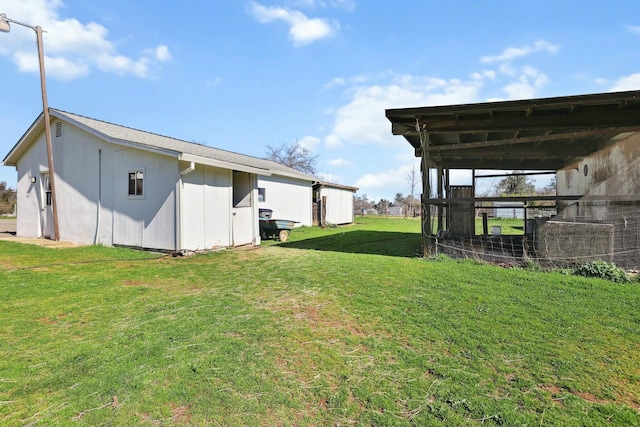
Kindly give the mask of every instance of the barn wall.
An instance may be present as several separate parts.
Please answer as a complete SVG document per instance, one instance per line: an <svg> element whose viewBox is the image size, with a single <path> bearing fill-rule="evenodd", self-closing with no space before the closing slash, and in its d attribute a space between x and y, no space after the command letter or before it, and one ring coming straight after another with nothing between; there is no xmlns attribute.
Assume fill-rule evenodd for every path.
<svg viewBox="0 0 640 427"><path fill-rule="evenodd" d="M626 134L623 138L619 138L611 145L600 150L588 157L557 172L557 195L637 195L640 191L640 133L633 134ZM602 204L590 205L580 202L559 202L559 209L565 217L590 217L601 220L608 210Z"/></svg>
<svg viewBox="0 0 640 427"><path fill-rule="evenodd" d="M176 185L179 176L177 159L158 154L125 147L120 147L113 151L113 178L112 182L114 207L113 244L169 250L176 250L176 201L175 197ZM144 171L144 193L142 197L128 196L128 175L130 171Z"/></svg>
<svg viewBox="0 0 640 427"><path fill-rule="evenodd" d="M321 187L320 192L320 201L324 197L326 197L326 222L332 224L348 224L353 222L354 215L353 206L353 192L345 189L328 187Z"/></svg>
<svg viewBox="0 0 640 427"><path fill-rule="evenodd" d="M265 200L258 202L258 208L264 208L273 210L272 217L278 219L285 219L299 222L298 226L312 226L312 193L311 182L292 178L272 175L273 176L258 176L258 187L265 189Z"/></svg>
<svg viewBox="0 0 640 427"><path fill-rule="evenodd" d="M99 243L112 246L113 204L112 172L113 146L89 133L67 123L54 121L53 129L60 122L60 137L54 136L54 165L56 173L56 189L58 200L58 211L60 239L85 244Z"/></svg>
<svg viewBox="0 0 640 427"><path fill-rule="evenodd" d="M96 243L111 245L112 207L111 191L110 156L111 147L98 138L73 126L54 120L52 124L53 133L52 140L59 227L60 239L81 244L92 244ZM45 207L45 195L43 190L42 173L48 173L48 167L45 136L43 132L18 162L18 210L17 235L27 237L40 237L46 234L43 215ZM37 178L35 184L30 182L32 176ZM55 131L57 123L60 123L59 132Z"/></svg>
<svg viewBox="0 0 640 427"><path fill-rule="evenodd" d="M41 208L42 200L44 196L41 190L40 173L48 170L44 132L39 139L24 153L17 165L17 227L16 234L20 237L26 237L37 238L42 236L41 217ZM37 183L31 183L31 177L36 177Z"/></svg>
<svg viewBox="0 0 640 427"><path fill-rule="evenodd" d="M231 246L231 211L232 207L231 192L231 170L200 165L196 165L196 169L182 177L182 202L181 206L182 240L180 249L186 249L197 250ZM185 169L188 164L182 163L180 168Z"/></svg>

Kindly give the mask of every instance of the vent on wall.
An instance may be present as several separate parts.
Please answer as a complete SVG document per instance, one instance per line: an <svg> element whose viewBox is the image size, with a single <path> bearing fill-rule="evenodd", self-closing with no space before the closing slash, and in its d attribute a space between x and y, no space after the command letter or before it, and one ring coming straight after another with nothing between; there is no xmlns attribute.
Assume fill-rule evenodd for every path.
<svg viewBox="0 0 640 427"><path fill-rule="evenodd" d="M55 132L55 136L58 138L62 136L62 121L61 123L60 121L56 123Z"/></svg>

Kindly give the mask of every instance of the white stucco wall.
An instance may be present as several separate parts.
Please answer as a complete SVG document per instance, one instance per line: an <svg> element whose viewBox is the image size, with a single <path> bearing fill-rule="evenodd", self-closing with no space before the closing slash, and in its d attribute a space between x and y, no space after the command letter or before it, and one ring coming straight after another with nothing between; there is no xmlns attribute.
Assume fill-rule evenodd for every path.
<svg viewBox="0 0 640 427"><path fill-rule="evenodd" d="M344 189L327 187L322 187L320 190L320 201L322 197L326 197L326 221L331 224L345 224L352 223L354 218L353 205L353 197L354 193L352 191Z"/></svg>
<svg viewBox="0 0 640 427"><path fill-rule="evenodd" d="M312 192L311 181L307 181L286 177L271 175L273 176L258 176L258 187L265 189L265 201L258 201L258 208L264 208L273 210L272 218L277 219L282 219L298 221L297 226L312 226Z"/></svg>

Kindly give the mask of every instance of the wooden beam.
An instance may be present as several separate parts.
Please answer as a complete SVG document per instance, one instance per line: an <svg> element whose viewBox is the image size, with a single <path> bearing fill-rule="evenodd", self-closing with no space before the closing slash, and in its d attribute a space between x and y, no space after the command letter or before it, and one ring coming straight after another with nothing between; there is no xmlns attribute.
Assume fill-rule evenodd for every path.
<svg viewBox="0 0 640 427"><path fill-rule="evenodd" d="M450 201L461 202L503 202L507 203L512 202L524 202L547 201L574 201L578 200L582 202L608 202L631 203L640 202L640 195L555 195L551 196L488 196L468 198L433 198L424 200L426 203L435 204L449 203Z"/></svg>
<svg viewBox="0 0 640 427"><path fill-rule="evenodd" d="M460 150L464 150L472 148L480 148L532 143L559 141L594 137L606 135L612 137L618 134L628 132L636 132L640 131L640 125L617 128L611 128L553 134L546 136L540 136L512 138L490 141L442 145L433 145L423 149L434 152L440 152Z"/></svg>
<svg viewBox="0 0 640 427"><path fill-rule="evenodd" d="M452 118L444 119L428 117L420 118L420 125L429 133L454 131L458 133L471 132L483 132L510 131L523 129L532 130L591 128L603 128L627 126L638 126L640 121L639 112L631 110L617 111L608 113L598 112L560 114L545 116L533 116L516 118L512 117L483 119L464 119Z"/></svg>
<svg viewBox="0 0 640 427"><path fill-rule="evenodd" d="M536 172L524 173L509 173L499 174L483 175L485 174L479 175L475 175L476 180L477 179L482 178L495 178L513 176L522 176L539 175L543 175L556 174L555 170L551 171Z"/></svg>

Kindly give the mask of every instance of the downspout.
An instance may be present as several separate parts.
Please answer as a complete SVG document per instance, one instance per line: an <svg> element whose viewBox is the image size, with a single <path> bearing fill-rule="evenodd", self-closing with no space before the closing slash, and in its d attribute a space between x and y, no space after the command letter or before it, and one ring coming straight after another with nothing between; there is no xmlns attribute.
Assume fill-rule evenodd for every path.
<svg viewBox="0 0 640 427"><path fill-rule="evenodd" d="M252 174L252 187L251 196L252 216L251 214L252 222L252 238L253 246L259 246L261 243L260 237L260 233L256 231L256 226L259 226L257 199L256 195L258 186L258 177L256 174Z"/></svg>
<svg viewBox="0 0 640 427"><path fill-rule="evenodd" d="M183 250L183 233L182 210L182 194L183 182L182 177L194 171L195 169L195 162L190 162L188 167L178 173L180 177L177 184L176 205L176 231L177 233L176 250Z"/></svg>
<svg viewBox="0 0 640 427"><path fill-rule="evenodd" d="M97 209L96 232L94 240L94 244L98 244L99 240L100 229L101 219L101 209L102 187L102 151L100 148L98 151L98 194Z"/></svg>
<svg viewBox="0 0 640 427"><path fill-rule="evenodd" d="M183 176L188 174L194 171L195 169L195 162L190 162L189 166L180 172L180 176Z"/></svg>

